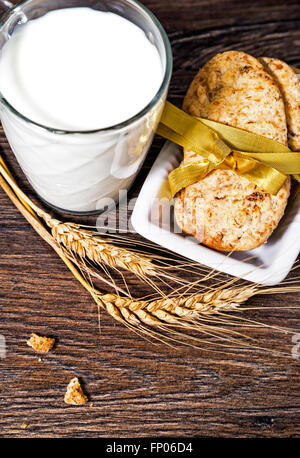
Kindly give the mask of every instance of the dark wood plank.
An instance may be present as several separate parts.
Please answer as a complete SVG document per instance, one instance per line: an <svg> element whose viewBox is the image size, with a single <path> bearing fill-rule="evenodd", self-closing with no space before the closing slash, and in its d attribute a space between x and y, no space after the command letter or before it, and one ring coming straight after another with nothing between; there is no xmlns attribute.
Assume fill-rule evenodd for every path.
<svg viewBox="0 0 300 458"><path fill-rule="evenodd" d="M300 437L299 360L243 351L231 354L225 349L220 353L156 346L135 335L105 314L101 313L101 334L98 330L96 306L50 248L38 237L12 205L4 193L0 190L0 333L6 337L7 357L0 360L0 435L4 437L145 437L153 436L276 437ZM257 0L238 2L231 0L143 0L145 4L156 14L168 31L174 52L174 72L170 89L169 99L180 106L188 84L200 65L217 52L232 49L244 50L257 56L266 55L283 58L292 64L300 66L300 5L298 1ZM251 316L273 325L285 325L299 329L299 310L284 309L285 305L300 306L300 294L288 294L284 296L258 296L248 301L251 306L283 306L279 311L264 310L253 312ZM94 406L67 407L62 401L68 380L75 375L80 377ZM40 358L26 346L26 340L32 331L56 337L57 343L52 353ZM3 133L0 133L0 147L23 189L33 195L10 151ZM131 196L136 196L162 144L162 140L156 139L145 164L131 192ZM270 347L280 347L290 354L293 344L290 335L279 334L271 329L263 337ZM95 217L75 219L94 225ZM136 283L137 296L143 291ZM20 428L24 423L29 425L25 430Z"/></svg>

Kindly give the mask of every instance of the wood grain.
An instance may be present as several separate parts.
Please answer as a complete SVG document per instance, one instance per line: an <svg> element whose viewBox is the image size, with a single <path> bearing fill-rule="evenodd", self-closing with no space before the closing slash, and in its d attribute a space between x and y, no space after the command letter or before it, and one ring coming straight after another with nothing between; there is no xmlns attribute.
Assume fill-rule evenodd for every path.
<svg viewBox="0 0 300 458"><path fill-rule="evenodd" d="M98 332L96 308L88 294L81 288L53 251L38 237L12 205L4 193L0 190L0 333L6 337L7 357L0 360L0 437L148 437L174 436L197 437L201 436L226 437L300 437L300 393L299 359L285 358L255 352L217 353L152 345L123 327L105 314L101 314L101 333ZM256 0L238 2L231 0L143 0L144 4L152 10L165 26L171 40L174 56L174 69L169 98L174 104L181 105L184 94L194 74L203 63L217 52L233 49L246 51L256 56L264 55L282 58L291 64L300 67L300 5L298 1ZM300 294L290 294L282 296L258 296L249 301L249 305L282 306L277 310L254 311L251 316L274 325L287 325L299 330L299 310L285 309L285 305L300 306ZM62 402L66 387L73 375L80 378L93 406L67 406ZM57 343L53 351L45 356L36 355L25 343L32 331L57 338ZM1 131L0 136L1 153L13 169L18 182L27 193L34 195L18 166ZM131 196L136 196L162 144L161 139L156 139L145 164L131 192ZM280 335L271 329L263 335L269 345L279 346L289 353L292 349L291 335ZM91 224L95 224L95 217L72 219ZM136 283L137 295L142 293L141 287ZM28 424L27 429L21 429L22 424Z"/></svg>

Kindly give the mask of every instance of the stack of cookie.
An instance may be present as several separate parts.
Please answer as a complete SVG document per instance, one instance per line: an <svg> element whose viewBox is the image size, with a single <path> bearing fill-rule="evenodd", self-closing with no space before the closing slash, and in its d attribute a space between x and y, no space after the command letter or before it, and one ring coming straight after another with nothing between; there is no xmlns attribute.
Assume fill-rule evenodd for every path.
<svg viewBox="0 0 300 458"><path fill-rule="evenodd" d="M269 58L257 59L245 53L232 51L216 55L201 69L194 79L186 95L183 107L185 111L194 116L205 118L245 130L277 141L288 146L294 151L300 151L300 83L294 70L285 63L277 59ZM231 170L216 169L200 181L188 186L176 195L175 204L175 213L178 224L184 233L194 236L204 244L219 251L236 251L251 250L266 242L284 214L290 191L291 179L287 178L286 182L276 195L271 195L243 177L236 174ZM194 152L185 150L182 165L187 165L200 159Z"/></svg>

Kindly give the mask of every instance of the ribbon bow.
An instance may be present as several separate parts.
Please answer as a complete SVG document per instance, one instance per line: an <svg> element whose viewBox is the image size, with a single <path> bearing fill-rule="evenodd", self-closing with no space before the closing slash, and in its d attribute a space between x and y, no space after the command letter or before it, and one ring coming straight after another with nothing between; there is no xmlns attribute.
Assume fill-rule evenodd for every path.
<svg viewBox="0 0 300 458"><path fill-rule="evenodd" d="M196 182L205 177L208 173L217 168L229 168L239 175L243 176L254 183L267 192L275 195L283 185L288 175L292 175L300 183L300 152L293 152L287 147L273 140L233 127L217 122L191 116L170 103L166 102L157 132L161 136L199 155L199 161L176 168L168 175L172 196L187 186Z"/></svg>

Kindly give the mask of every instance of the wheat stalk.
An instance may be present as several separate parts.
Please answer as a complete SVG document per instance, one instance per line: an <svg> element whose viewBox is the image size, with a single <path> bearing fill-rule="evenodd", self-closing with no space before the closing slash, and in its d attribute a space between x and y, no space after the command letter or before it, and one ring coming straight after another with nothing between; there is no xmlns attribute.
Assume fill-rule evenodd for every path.
<svg viewBox="0 0 300 458"><path fill-rule="evenodd" d="M159 327L164 322L169 324L172 322L178 324L177 318L191 319L199 314L203 314L208 315L222 311L232 311L236 309L237 305L256 293L254 288L245 289L239 288L226 288L218 290L190 296L189 297L181 296L159 299L155 301L150 301L134 300L131 298L121 297L116 294L104 294L95 289L92 285L83 278L74 265L68 254L56 238L48 232L35 214L35 210L38 210L40 216L46 222L48 226L55 228L63 226L60 222L51 218L51 216L34 205L34 209L31 208L29 199L24 199L25 194L20 191L20 195L15 193L20 189L17 186L13 191L7 182L1 176L0 184L12 201L31 225L47 243L51 245L75 276L96 301L96 303L106 309L109 314L119 321L138 326L142 323L151 326Z"/></svg>
<svg viewBox="0 0 300 458"><path fill-rule="evenodd" d="M129 298L122 298L115 294L100 295L99 297L105 304L112 303L120 309L126 308L130 311L137 314L141 311L147 312L161 319L164 312L171 313L179 317L192 318L198 316L198 314L207 315L217 314L226 311L235 311L239 305L244 302L257 293L258 289L254 287L248 287L246 288L226 288L204 293L197 294L185 297L184 296L174 297L168 297L152 301L138 300L133 300Z"/></svg>
<svg viewBox="0 0 300 458"><path fill-rule="evenodd" d="M3 159L0 154L0 172L6 181L15 193L20 199L25 207L33 210L46 224L51 231L53 238L62 246L66 248L69 252L68 256L78 256L80 267L88 276L93 276L99 279L99 273L88 266L83 260L88 259L102 267L104 271L110 280L104 280L103 276L100 278L124 294L124 290L117 286L111 275L105 266L112 268L119 271L127 289L127 285L122 273L117 269L123 269L136 275L162 296L162 292L154 281L154 277L159 278L162 283L166 284L164 279L184 284L188 282L166 272L170 268L168 258L161 258L157 256L163 267L153 264L153 256L142 254L126 247L124 248L107 241L99 235L95 235L94 231L89 231L74 223L68 222L62 222L54 218L48 213L35 204L18 186L7 167ZM130 295L129 290L126 294Z"/></svg>
<svg viewBox="0 0 300 458"><path fill-rule="evenodd" d="M234 316L226 314L225 319L216 320L215 317L224 312L231 312L242 311L240 304L244 303L251 297L259 293L259 288L253 287L243 288L225 288L213 292L195 295L186 298L178 297L150 301L136 300L128 298L122 298L115 294L103 294L93 288L89 290L97 305L102 308L115 319L143 336L148 335L153 339L161 341L165 344L170 345L169 341L190 346L194 348L216 351L224 351L217 348L226 348L227 352L234 348L272 352L277 355L286 356L291 355L282 352L257 346L250 337L228 326L235 326ZM269 328L275 331L293 334L297 331L291 329L269 325L247 319L238 318L237 325L248 328ZM185 331L195 331L203 337L193 337ZM208 322L203 321L203 317L210 317ZM203 347L199 346L200 343L206 345ZM208 341L207 337L214 339Z"/></svg>
<svg viewBox="0 0 300 458"><path fill-rule="evenodd" d="M255 286L241 287L228 287L218 288L201 294L172 296L150 301L133 299L129 297L121 297L117 294L105 294L94 288L92 284L83 277L79 271L82 267L79 261L70 257L70 246L77 241L70 238L70 233L77 233L78 227L72 223L65 224L53 219L49 215L34 204L30 200L16 185L12 189L11 184L16 184L0 155L0 184L11 200L31 225L48 244L54 249L76 278L90 294L98 306L103 308L115 319L121 322L135 331L167 343L156 329L166 331L168 340L179 342L177 337L188 337L199 342L203 340L186 335L184 330L196 330L215 339L213 345L231 346L235 347L242 342L235 337L246 337L239 333L219 326L219 324L232 324L223 319L223 312L231 312L240 311L239 305L259 292L259 288ZM90 248L93 240L89 232L82 237L79 230L80 249L86 249L84 244L88 242ZM39 218L40 216L52 230L51 235ZM286 287L286 291L300 290L298 286ZM198 320L203 317L210 320L208 325ZM273 327L251 321L247 321L261 327ZM262 293L267 294L274 290L265 288ZM286 332L286 329L272 326L277 330ZM242 346L246 345L249 349L249 344L243 341ZM67 231L67 239L63 240L59 237L65 237ZM218 321L214 318L219 316L222 318ZM252 345L251 348L262 349ZM218 326L210 326L216 322Z"/></svg>
<svg viewBox="0 0 300 458"><path fill-rule="evenodd" d="M97 264L104 263L110 267L125 269L141 277L145 277L157 274L157 269L152 263L152 258L143 256L131 250L108 243L100 237L94 235L94 233L83 229L78 225L74 223L65 223L53 218L46 212L32 202L25 193L23 193L16 183L9 171L2 157L0 155L0 171L6 181L13 190L29 208L30 208L41 218L42 218L50 229L54 238L59 244L63 244L68 250L76 254L81 258L88 258Z"/></svg>
<svg viewBox="0 0 300 458"><path fill-rule="evenodd" d="M252 339L248 336L227 326L236 324L228 318L235 318L231 315L222 320L211 320L207 323L200 319L206 316L212 317L227 312L239 310L239 305L244 302L250 297L258 293L258 289L249 287L242 290L238 288L229 288L215 292L213 296L204 294L183 298L162 299L150 302L125 298L121 298L115 294L103 294L92 288L90 293L98 306L102 308L116 320L142 335L147 335L168 345L174 342L200 349L207 349L211 345L210 350L219 352L218 348L225 347L227 352L231 348L244 348L261 351L267 350L283 356L290 356L280 352L256 346ZM238 323L248 328L252 327L269 328L279 332L292 333L292 330L264 324L250 320ZM185 331L197 331L199 337L193 337ZM200 347L200 343L206 346Z"/></svg>
<svg viewBox="0 0 300 458"><path fill-rule="evenodd" d="M88 258L97 264L102 264L103 262L110 267L124 269L141 276L155 275L156 271L151 259L124 248L106 242L101 238L86 230L82 229L79 225L72 223L62 223L52 219L46 221L51 230L53 236L59 243L64 245L69 250L76 254L81 258Z"/></svg>
<svg viewBox="0 0 300 458"><path fill-rule="evenodd" d="M247 337L238 332L218 326L220 323L213 327L211 321L209 324L196 322L199 318L207 316L217 315L224 312L236 311L240 303L244 302L250 297L257 293L257 289L249 287L242 290L241 288L226 288L222 290L185 297L181 297L165 298L152 301L137 300L121 297L115 294L102 294L95 290L89 290L96 303L107 311L116 320L136 330L140 330L144 333L149 334L149 332L145 331L145 327L157 329L164 331L169 335L172 327L179 328L181 331L177 333L179 337L190 338L183 330L195 330L206 336L214 337L223 341L229 341L231 345L241 345L241 338ZM166 336L156 332L150 332L151 337L166 342L165 338ZM196 338L197 341L204 339ZM224 345L224 343L219 343L219 345Z"/></svg>

